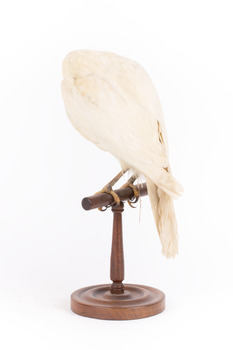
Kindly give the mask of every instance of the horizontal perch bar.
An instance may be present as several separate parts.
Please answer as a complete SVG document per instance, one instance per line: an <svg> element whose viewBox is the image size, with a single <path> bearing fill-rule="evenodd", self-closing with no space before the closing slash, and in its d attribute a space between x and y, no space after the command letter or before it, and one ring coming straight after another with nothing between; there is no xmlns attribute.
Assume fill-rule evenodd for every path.
<svg viewBox="0 0 233 350"><path fill-rule="evenodd" d="M101 193L95 195L83 198L82 202L82 206L85 210L89 210L97 208L106 206L111 205L115 202L114 201L113 197L109 194L105 193ZM132 199L134 196L133 190L129 187L126 187L115 190L114 190L119 197L121 201ZM147 193L147 188L146 183L141 184L137 185L137 187L140 193L140 197L145 196L149 193Z"/></svg>

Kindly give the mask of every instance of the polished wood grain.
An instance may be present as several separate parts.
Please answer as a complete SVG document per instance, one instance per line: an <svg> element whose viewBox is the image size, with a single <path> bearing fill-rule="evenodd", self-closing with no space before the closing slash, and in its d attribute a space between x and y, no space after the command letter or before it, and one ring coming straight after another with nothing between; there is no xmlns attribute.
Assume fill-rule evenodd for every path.
<svg viewBox="0 0 233 350"><path fill-rule="evenodd" d="M155 315L162 312L165 307L165 297L164 293L157 289L147 286L132 284L124 284L124 293L120 294L112 294L110 291L111 284L103 284L101 285L96 285L83 288L78 290L71 295L71 307L72 311L80 315L95 318L110 320L126 320L143 318Z"/></svg>

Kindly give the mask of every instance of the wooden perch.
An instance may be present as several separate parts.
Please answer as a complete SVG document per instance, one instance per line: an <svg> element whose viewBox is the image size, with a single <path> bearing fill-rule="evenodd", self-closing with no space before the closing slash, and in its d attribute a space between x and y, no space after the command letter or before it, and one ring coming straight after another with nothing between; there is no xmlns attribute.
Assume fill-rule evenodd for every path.
<svg viewBox="0 0 233 350"><path fill-rule="evenodd" d="M82 202L82 206L85 210L89 210L102 207L111 206L113 205L114 201L113 197L109 194L105 193L100 193L102 194L98 194L91 196L83 198ZM132 199L134 196L133 190L129 187L125 187L115 190L114 190L119 197L122 202L128 200ZM147 188L146 183L141 184L137 185L137 187L140 193L140 197L145 196L149 193L147 193Z"/></svg>

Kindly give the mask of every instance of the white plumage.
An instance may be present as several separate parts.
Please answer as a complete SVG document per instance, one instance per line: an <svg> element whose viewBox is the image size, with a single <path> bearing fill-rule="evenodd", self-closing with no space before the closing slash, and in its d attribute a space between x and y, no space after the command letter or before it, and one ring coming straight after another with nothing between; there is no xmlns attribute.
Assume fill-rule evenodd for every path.
<svg viewBox="0 0 233 350"><path fill-rule="evenodd" d="M67 114L74 127L87 139L93 142L101 149L110 153L119 159L123 171L130 169L136 174L145 176L154 217L162 245L162 253L168 257L174 257L178 251L178 236L176 219L172 199L180 195L182 191L182 187L171 174L168 158L168 145L162 110L158 96L150 78L144 69L137 63L131 60L112 53L88 50L79 50L68 54L63 63L63 70L62 93Z"/></svg>

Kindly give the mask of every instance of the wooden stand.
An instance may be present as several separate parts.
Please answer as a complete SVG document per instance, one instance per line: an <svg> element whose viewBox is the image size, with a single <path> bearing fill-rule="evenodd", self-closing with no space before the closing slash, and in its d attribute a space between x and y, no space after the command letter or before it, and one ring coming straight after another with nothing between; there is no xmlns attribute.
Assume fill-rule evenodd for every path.
<svg viewBox="0 0 233 350"><path fill-rule="evenodd" d="M132 188L128 187L116 191L121 200L121 204L117 206L113 204L111 195L105 194L100 194L83 199L82 204L85 210L93 209L102 205L111 206L113 213L113 229L111 257L110 276L113 284L108 284L96 285L83 288L76 291L71 295L71 310L75 313L84 316L102 319L115 320L125 320L142 318L154 315L163 311L165 307L165 297L164 293L157 289L147 286L131 284L123 284L124 276L124 258L123 249L122 226L122 213L124 210L124 204L122 200L132 198L133 194ZM147 195L146 183L140 189L140 196Z"/></svg>

